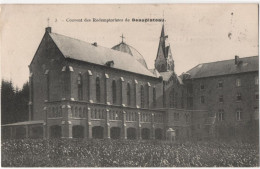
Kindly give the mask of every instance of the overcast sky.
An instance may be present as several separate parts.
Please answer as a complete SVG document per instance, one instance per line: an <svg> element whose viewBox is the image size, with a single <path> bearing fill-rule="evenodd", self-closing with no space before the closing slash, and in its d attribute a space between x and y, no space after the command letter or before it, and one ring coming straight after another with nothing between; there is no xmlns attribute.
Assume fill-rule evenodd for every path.
<svg viewBox="0 0 260 169"><path fill-rule="evenodd" d="M45 28L48 24L46 18L50 18L50 24L53 32L65 35L85 41L90 43L95 42L102 46L110 48L117 44L121 41L120 37L123 32L126 43L134 47L142 54L146 61L149 68L153 68L158 46L162 23L158 22L141 23L129 22L112 23L94 22L67 22L66 19L71 19L100 18L104 19L111 18L125 19L140 18L162 18L164 12L166 34L168 34L170 44L175 64L175 70L178 75L187 71L198 64L222 60L233 59L236 54L242 57L253 56L258 55L258 8L257 4L175 4L171 5L55 5L10 5L2 6L1 13L1 74L4 79L12 79L13 83L19 87L22 87L23 83L27 81L29 76L29 71L28 67L35 53L44 34Z"/></svg>

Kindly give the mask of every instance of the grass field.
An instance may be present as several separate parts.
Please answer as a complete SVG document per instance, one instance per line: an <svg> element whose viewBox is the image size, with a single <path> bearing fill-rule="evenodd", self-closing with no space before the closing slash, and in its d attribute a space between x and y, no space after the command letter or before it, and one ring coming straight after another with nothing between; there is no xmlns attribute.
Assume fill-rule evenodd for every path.
<svg viewBox="0 0 260 169"><path fill-rule="evenodd" d="M215 167L255 167L259 166L259 148L258 144L231 142L227 143L211 142L199 142L193 143L189 142L183 143L173 143L149 141L136 141L104 140L78 140L72 139L46 140L40 139L42 140L2 140L1 144L2 146L2 167Z"/></svg>

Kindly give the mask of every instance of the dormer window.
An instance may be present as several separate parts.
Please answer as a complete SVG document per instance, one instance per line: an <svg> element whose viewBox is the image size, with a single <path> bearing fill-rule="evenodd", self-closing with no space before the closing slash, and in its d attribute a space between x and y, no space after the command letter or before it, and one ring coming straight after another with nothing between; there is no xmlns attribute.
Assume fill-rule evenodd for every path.
<svg viewBox="0 0 260 169"><path fill-rule="evenodd" d="M108 61L106 62L106 66L110 67L114 67L114 61L112 60L113 61Z"/></svg>

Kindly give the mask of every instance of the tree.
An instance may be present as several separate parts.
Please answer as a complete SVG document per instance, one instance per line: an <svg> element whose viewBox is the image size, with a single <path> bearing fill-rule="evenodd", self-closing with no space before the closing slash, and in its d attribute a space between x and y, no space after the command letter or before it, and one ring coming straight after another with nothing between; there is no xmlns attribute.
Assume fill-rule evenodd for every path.
<svg viewBox="0 0 260 169"><path fill-rule="evenodd" d="M13 107L15 95L14 88L12 82L13 81L8 81L2 80L1 93L1 123L4 124L11 123L15 120L13 119L14 105Z"/></svg>
<svg viewBox="0 0 260 169"><path fill-rule="evenodd" d="M22 90L17 89L16 87L15 91L13 86L12 81L8 81L2 80L1 93L1 123L4 124L19 122L28 120L28 111L29 91L29 85L27 81L23 86Z"/></svg>

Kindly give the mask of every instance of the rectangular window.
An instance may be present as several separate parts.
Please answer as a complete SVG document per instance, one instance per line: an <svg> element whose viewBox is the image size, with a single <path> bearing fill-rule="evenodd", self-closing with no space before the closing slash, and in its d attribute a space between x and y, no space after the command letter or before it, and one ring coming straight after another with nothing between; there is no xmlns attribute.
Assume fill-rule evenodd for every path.
<svg viewBox="0 0 260 169"><path fill-rule="evenodd" d="M241 79L237 78L239 79L236 79L236 86L239 87L241 86Z"/></svg>
<svg viewBox="0 0 260 169"><path fill-rule="evenodd" d="M255 85L258 85L259 83L259 77L257 75L255 78Z"/></svg>
<svg viewBox="0 0 260 169"><path fill-rule="evenodd" d="M193 97L188 97L187 99L189 109L190 108L194 107L193 106Z"/></svg>
<svg viewBox="0 0 260 169"><path fill-rule="evenodd" d="M236 96L237 101L241 101L242 100L241 93L237 93L237 98Z"/></svg>
<svg viewBox="0 0 260 169"><path fill-rule="evenodd" d="M204 84L200 84L200 90L204 90L205 88Z"/></svg>
<svg viewBox="0 0 260 169"><path fill-rule="evenodd" d="M219 102L222 103L223 103L224 99L223 100L223 95L220 95L219 98Z"/></svg>
<svg viewBox="0 0 260 169"><path fill-rule="evenodd" d="M255 99L258 100L259 100L259 95L258 91L256 92L255 93Z"/></svg>
<svg viewBox="0 0 260 169"><path fill-rule="evenodd" d="M218 81L218 88L222 88L223 86L223 81Z"/></svg>
<svg viewBox="0 0 260 169"><path fill-rule="evenodd" d="M223 121L224 119L224 110L222 109L220 109L218 113L218 121Z"/></svg>
<svg viewBox="0 0 260 169"><path fill-rule="evenodd" d="M203 105L205 102L205 97L203 96L200 97L200 101Z"/></svg>
<svg viewBox="0 0 260 169"><path fill-rule="evenodd" d="M179 113L174 113L174 119L175 121L179 121Z"/></svg>
<svg viewBox="0 0 260 169"><path fill-rule="evenodd" d="M259 114L259 108L258 107L254 107L254 112L255 114Z"/></svg>
<svg viewBox="0 0 260 169"><path fill-rule="evenodd" d="M192 94L193 92L193 88L192 84L188 84L187 87L187 92L188 94Z"/></svg>
<svg viewBox="0 0 260 169"><path fill-rule="evenodd" d="M241 114L242 116L241 110L237 110L236 115L236 120L239 121L242 119Z"/></svg>

